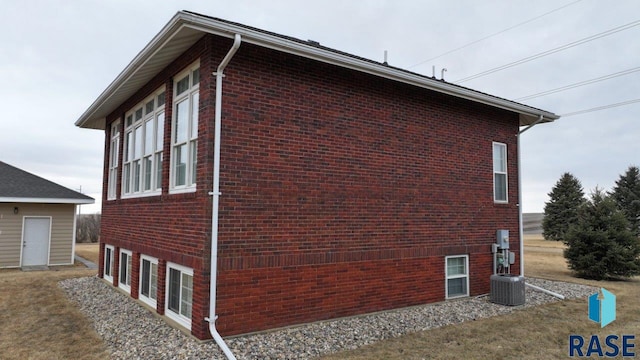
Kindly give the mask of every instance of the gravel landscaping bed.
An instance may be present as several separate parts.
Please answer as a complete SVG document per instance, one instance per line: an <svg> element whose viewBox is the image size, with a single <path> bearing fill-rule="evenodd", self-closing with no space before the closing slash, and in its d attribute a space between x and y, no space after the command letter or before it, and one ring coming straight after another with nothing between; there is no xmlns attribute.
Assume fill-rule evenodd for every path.
<svg viewBox="0 0 640 360"><path fill-rule="evenodd" d="M322 355L358 347L385 339L409 333L498 315L559 300L554 297L526 287L526 305L513 307L498 305L489 302L488 296L473 297L337 320L326 321L258 334L224 339L238 359L307 359ZM200 342L171 327L131 298L115 290L97 277L88 277L64 280L58 284L92 321L97 332L105 341L114 359L226 359L215 342ZM527 282L564 295L568 299L585 297L595 292L597 288L575 284L528 278Z"/></svg>

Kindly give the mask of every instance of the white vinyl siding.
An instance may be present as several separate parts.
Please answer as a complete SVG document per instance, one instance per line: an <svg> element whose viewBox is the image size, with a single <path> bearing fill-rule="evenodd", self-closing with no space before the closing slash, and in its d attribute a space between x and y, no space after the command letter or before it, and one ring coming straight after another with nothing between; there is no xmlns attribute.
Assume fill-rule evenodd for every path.
<svg viewBox="0 0 640 360"><path fill-rule="evenodd" d="M190 330L191 326L193 286L193 269L172 263L167 263L166 286L166 296L165 314L173 320Z"/></svg>
<svg viewBox="0 0 640 360"><path fill-rule="evenodd" d="M154 308L157 306L157 290L158 268L158 259L143 255L142 254L140 264L140 287L139 296L140 300Z"/></svg>
<svg viewBox="0 0 640 360"><path fill-rule="evenodd" d="M131 293L131 282L132 260L132 252L127 250L121 249L120 251L119 274L119 282L118 286L122 289L126 291L127 293Z"/></svg>
<svg viewBox="0 0 640 360"><path fill-rule="evenodd" d="M445 269L446 281L445 285L446 295L446 299L467 296L469 295L469 280L468 259L468 255L461 255L459 256L447 256L445 259Z"/></svg>
<svg viewBox="0 0 640 360"><path fill-rule="evenodd" d="M105 248L104 259L103 278L113 284L113 272L114 256L115 252L113 246L106 245Z"/></svg>
<svg viewBox="0 0 640 360"><path fill-rule="evenodd" d="M195 62L186 70L174 77L174 90L171 147L171 177L170 188L172 192L194 191L196 183L197 150L199 100L199 85L200 79L199 62Z"/></svg>
<svg viewBox="0 0 640 360"><path fill-rule="evenodd" d="M107 200L112 200L116 199L117 179L117 173L119 162L120 129L120 121L118 120L111 125L111 131L109 153L109 160L108 187Z"/></svg>
<svg viewBox="0 0 640 360"><path fill-rule="evenodd" d="M507 155L507 148L506 144L493 142L493 171L494 193L494 201L497 202L504 203L508 202Z"/></svg>
<svg viewBox="0 0 640 360"><path fill-rule="evenodd" d="M163 87L137 105L125 115L125 128L122 185L122 197L157 195L161 193L162 183L162 154L164 138L165 96L165 91Z"/></svg>

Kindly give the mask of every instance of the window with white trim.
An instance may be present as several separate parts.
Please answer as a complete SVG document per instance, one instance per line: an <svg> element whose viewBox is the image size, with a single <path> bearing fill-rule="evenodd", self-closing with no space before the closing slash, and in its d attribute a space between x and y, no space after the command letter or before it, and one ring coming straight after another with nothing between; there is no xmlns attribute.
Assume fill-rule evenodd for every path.
<svg viewBox="0 0 640 360"><path fill-rule="evenodd" d="M189 268L173 263L167 263L166 288L166 299L165 314L173 320L184 326L188 329L191 329L192 302L193 288L193 270Z"/></svg>
<svg viewBox="0 0 640 360"><path fill-rule="evenodd" d="M140 286L139 297L142 301L155 308L157 304L157 299L158 259L142 254L140 264Z"/></svg>
<svg viewBox="0 0 640 360"><path fill-rule="evenodd" d="M508 202L507 173L507 148L506 144L494 142L493 145L493 165L494 197L494 202Z"/></svg>
<svg viewBox="0 0 640 360"><path fill-rule="evenodd" d="M164 136L165 106L165 91L164 86L125 114L125 129L123 163L122 197L153 195L161 194L162 182L162 155Z"/></svg>
<svg viewBox="0 0 640 360"><path fill-rule="evenodd" d="M117 173L119 161L120 128L120 119L111 124L109 155L108 185L107 200L112 200L116 199L117 179Z"/></svg>
<svg viewBox="0 0 640 360"><path fill-rule="evenodd" d="M199 101L199 86L200 78L199 61L192 65L186 70L174 77L174 89L171 147L171 176L170 187L173 192L188 191L194 191L196 182L197 148Z"/></svg>
<svg viewBox="0 0 640 360"><path fill-rule="evenodd" d="M468 259L468 255L461 255L459 256L447 256L445 259L445 266L446 282L445 286L446 290L446 299L467 296L469 295L469 282Z"/></svg>
<svg viewBox="0 0 640 360"><path fill-rule="evenodd" d="M119 276L119 282L118 287L119 287L129 293L131 292L131 281L132 259L132 252L128 250L120 249Z"/></svg>
<svg viewBox="0 0 640 360"><path fill-rule="evenodd" d="M105 245L104 259L103 270L103 278L108 281L113 283L113 278L114 250L114 246Z"/></svg>

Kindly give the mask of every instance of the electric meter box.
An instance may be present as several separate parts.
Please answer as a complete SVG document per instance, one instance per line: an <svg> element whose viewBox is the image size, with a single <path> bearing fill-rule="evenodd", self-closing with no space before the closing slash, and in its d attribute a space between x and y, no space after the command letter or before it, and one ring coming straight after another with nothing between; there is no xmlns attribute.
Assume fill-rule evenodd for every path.
<svg viewBox="0 0 640 360"><path fill-rule="evenodd" d="M509 249L509 230L497 230L497 242L499 249Z"/></svg>

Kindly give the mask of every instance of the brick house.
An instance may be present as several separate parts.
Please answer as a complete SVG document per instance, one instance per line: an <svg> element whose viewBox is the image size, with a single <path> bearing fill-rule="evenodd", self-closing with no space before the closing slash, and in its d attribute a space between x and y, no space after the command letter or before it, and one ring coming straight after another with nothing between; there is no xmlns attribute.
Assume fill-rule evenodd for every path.
<svg viewBox="0 0 640 360"><path fill-rule="evenodd" d="M230 335L488 293L493 257L491 250L498 229L510 230L512 248L519 246L518 135L520 127L558 119L555 114L321 46L314 41L305 41L190 12L178 12L81 116L75 125L106 132L99 276L202 339L210 338L208 318L219 316L215 325L221 334ZM521 257L517 253L513 272L517 273Z"/></svg>

